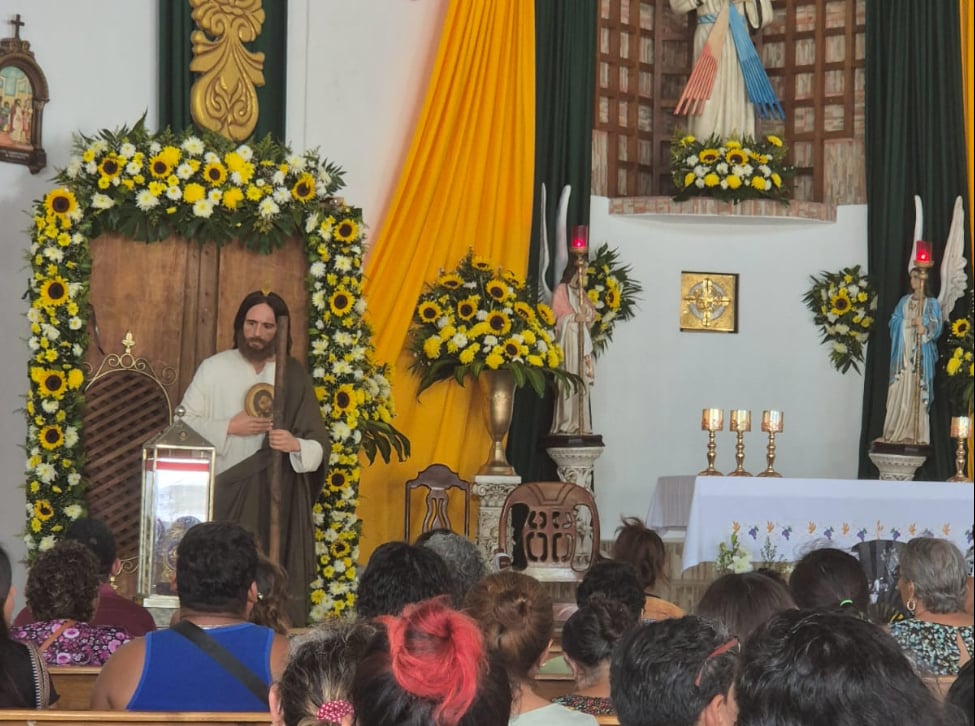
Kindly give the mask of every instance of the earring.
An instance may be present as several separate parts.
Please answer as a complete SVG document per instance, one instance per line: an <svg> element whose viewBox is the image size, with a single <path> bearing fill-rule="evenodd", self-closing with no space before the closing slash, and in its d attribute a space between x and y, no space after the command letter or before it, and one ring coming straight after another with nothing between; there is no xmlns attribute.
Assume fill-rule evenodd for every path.
<svg viewBox="0 0 975 726"><path fill-rule="evenodd" d="M917 604L916 599L912 597L907 601L906 606L910 613L913 615L915 611Z"/></svg>

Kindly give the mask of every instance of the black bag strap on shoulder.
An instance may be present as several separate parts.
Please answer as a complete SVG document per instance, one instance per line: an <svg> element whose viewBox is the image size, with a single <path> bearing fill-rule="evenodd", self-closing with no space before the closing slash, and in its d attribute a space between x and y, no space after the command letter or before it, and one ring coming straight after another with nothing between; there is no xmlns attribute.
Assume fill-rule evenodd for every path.
<svg viewBox="0 0 975 726"><path fill-rule="evenodd" d="M181 620L170 629L189 640L236 678L241 683L269 709L268 691L270 687L234 655L197 625L186 620Z"/></svg>

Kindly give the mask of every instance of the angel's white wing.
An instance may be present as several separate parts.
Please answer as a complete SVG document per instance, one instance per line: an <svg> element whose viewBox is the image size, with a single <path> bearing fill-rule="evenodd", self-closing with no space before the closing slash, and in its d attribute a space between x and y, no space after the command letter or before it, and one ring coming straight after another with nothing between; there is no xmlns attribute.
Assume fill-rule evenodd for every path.
<svg viewBox="0 0 975 726"><path fill-rule="evenodd" d="M964 255L964 213L962 197L958 196L955 201L953 216L946 242L945 250L940 269L941 277L941 286L938 298L941 308L943 320L947 321L958 299L965 293L968 283L967 265Z"/></svg>
<svg viewBox="0 0 975 726"><path fill-rule="evenodd" d="M549 251L546 216L547 192L546 187L543 182L540 189L540 244L538 254L538 272L537 287L542 301L550 305L553 295L553 290L546 281L546 274L549 264Z"/></svg>
<svg viewBox="0 0 975 726"><path fill-rule="evenodd" d="M918 195L914 195L915 209L915 221L913 243L911 253L908 259L908 278L913 267L917 254L917 244L918 240L923 239L923 209L921 197Z"/></svg>
<svg viewBox="0 0 975 726"><path fill-rule="evenodd" d="M554 260L554 277L556 285L560 282L565 269L568 264L568 253L567 212L571 191L571 185L565 185L562 190L559 203L556 220L556 234Z"/></svg>

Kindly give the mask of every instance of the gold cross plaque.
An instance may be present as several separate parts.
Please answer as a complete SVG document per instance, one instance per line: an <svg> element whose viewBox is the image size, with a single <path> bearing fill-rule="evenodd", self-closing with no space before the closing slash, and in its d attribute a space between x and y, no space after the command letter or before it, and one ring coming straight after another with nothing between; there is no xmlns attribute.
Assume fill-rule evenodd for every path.
<svg viewBox="0 0 975 726"><path fill-rule="evenodd" d="M681 302L680 331L737 333L737 292L738 274L689 272L683 271L681 275Z"/></svg>

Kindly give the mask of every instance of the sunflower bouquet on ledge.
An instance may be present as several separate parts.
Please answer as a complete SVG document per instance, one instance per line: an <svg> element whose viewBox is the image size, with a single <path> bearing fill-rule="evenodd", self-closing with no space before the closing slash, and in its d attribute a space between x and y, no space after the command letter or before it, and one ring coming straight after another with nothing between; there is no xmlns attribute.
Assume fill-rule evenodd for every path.
<svg viewBox="0 0 975 726"><path fill-rule="evenodd" d="M830 359L836 369L844 374L851 366L859 373L858 363L863 363L866 344L875 321L874 315L877 307L877 292L870 278L857 265L832 273L823 272L819 277L811 276L812 286L805 294L803 300L814 316L814 322L821 328L822 342L831 344Z"/></svg>
<svg viewBox="0 0 975 726"><path fill-rule="evenodd" d="M965 307L966 313L951 319L942 356L942 365L947 376L946 381L949 396L956 415L972 414L973 405L973 345L973 300L971 290L968 296L968 302Z"/></svg>
<svg viewBox="0 0 975 726"><path fill-rule="evenodd" d="M787 148L778 136L769 135L756 139L747 136L726 138L713 136L701 141L694 136L677 134L671 143L671 170L675 201L684 201L693 196L704 196L735 203L750 199L773 199L787 204L792 191L784 182L794 174L794 168L786 163Z"/></svg>
<svg viewBox="0 0 975 726"><path fill-rule="evenodd" d="M547 379L564 380L574 386L574 377L560 368L564 354L554 339L554 314L548 305L538 302L521 277L470 251L453 271L441 273L435 282L427 284L418 301L409 335L408 345L414 357L410 370L420 377L418 394L436 382L452 378L462 385L467 375L476 379L483 370L510 370L518 388L528 384L541 396Z"/></svg>

